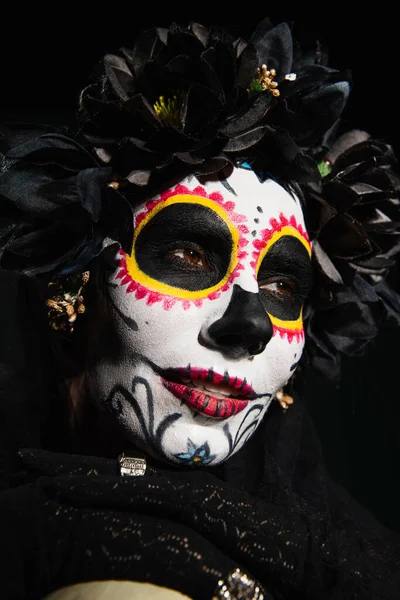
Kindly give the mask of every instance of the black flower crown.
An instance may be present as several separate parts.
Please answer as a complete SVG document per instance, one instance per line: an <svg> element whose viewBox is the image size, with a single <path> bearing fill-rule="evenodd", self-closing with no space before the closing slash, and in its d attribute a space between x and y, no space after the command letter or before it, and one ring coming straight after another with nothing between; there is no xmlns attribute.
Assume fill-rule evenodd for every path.
<svg viewBox="0 0 400 600"><path fill-rule="evenodd" d="M316 63L316 56L301 54L294 45L290 29L285 22L273 28L268 20L260 24L248 43L230 36L227 32L217 29L207 29L196 22L185 28L175 24L168 29L152 29L140 35L132 51L124 48L117 53L105 56L98 68L95 81L82 91L79 112L83 133L102 161L112 166L116 177L138 185L146 185L157 174L167 175L168 170L205 172L216 171L229 164L238 164L246 159L255 170L264 172L268 169L284 177L292 176L297 180L318 179L319 174L305 149L322 144L326 135L337 121L344 107L349 91L348 77L329 67Z"/></svg>
<svg viewBox="0 0 400 600"><path fill-rule="evenodd" d="M315 366L335 362L339 352L353 352L375 336L384 313L397 317L400 309L383 280L399 247L398 180L394 173L394 157L389 146L357 136L334 144L350 88L350 76L326 65L327 56L318 45L306 51L293 39L291 29L285 22L275 26L265 18L247 41L218 28L207 28L197 23L150 29L139 35L132 49L123 48L103 58L80 98L77 127L72 133L56 132L27 136L28 142L10 148L5 155L0 183L1 213L9 225L3 229L1 267L31 274L67 274L84 270L101 249L104 237L112 237L127 251L132 238L132 207L189 174L209 174L246 163L263 180L271 176L297 185L304 202L304 211L314 242L316 287L306 312L309 356Z"/></svg>

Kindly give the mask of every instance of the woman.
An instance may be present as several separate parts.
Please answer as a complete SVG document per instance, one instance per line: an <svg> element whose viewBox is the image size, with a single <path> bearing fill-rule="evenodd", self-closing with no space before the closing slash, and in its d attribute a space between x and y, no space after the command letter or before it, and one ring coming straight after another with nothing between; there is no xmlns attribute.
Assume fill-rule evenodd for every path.
<svg viewBox="0 0 400 600"><path fill-rule="evenodd" d="M320 46L299 49L286 22L274 27L266 18L247 42L195 23L143 32L133 48L106 55L80 98L78 126L72 131L5 128L9 148L5 153L0 191L6 223L2 240L1 268L19 274L30 317L36 300L38 320L46 309L51 331L40 324L33 346L48 353L39 394L34 358L27 356L26 387L33 397L24 402L40 422L33 424L27 411L19 432L10 435L0 513L3 518L6 598L41 598L55 590L78 583L115 580L153 584L196 598L397 598L399 591L399 536L384 528L327 477L313 429L298 393L309 368L331 374L338 369L340 355L362 348L384 322L399 322L399 299L385 281L398 248L398 181L392 149L361 131L343 131L340 117L349 95L349 77L325 65ZM7 399L18 395L8 390Z"/></svg>

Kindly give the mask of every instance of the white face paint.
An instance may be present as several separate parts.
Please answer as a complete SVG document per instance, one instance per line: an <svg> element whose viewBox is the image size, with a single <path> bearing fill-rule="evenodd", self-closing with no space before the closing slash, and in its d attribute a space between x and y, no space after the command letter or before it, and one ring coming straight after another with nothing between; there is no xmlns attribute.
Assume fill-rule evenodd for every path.
<svg viewBox="0 0 400 600"><path fill-rule="evenodd" d="M109 323L113 341L93 349L88 375L90 391L101 407L111 410L133 443L157 457L185 465L214 465L225 460L240 448L256 429L274 396L293 374L304 344L301 309L311 282L310 248L299 201L273 180L260 183L253 171L236 168L226 182L208 182L203 186L193 177L134 210L135 229L132 253L128 255L112 246L105 253L112 269L107 281L109 300Z"/></svg>

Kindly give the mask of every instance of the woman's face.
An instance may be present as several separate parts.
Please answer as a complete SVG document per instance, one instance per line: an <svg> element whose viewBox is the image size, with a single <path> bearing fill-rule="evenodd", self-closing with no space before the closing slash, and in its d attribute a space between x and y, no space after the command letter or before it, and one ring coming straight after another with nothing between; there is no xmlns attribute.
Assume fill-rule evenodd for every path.
<svg viewBox="0 0 400 600"><path fill-rule="evenodd" d="M131 253L127 254L113 245L106 249L108 315L90 354L88 381L92 395L101 407L111 411L131 442L159 458L184 465L214 465L225 460L240 448L256 429L274 396L292 375L300 358L304 343L302 307L311 285L310 246L299 201L273 180L260 183L253 171L236 168L227 180L201 184L193 177L137 208L134 213L134 239Z"/></svg>

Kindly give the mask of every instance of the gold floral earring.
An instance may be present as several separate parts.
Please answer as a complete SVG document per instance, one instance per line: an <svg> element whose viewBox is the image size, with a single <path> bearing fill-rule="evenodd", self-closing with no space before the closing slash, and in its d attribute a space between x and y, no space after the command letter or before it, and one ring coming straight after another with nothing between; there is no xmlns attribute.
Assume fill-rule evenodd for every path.
<svg viewBox="0 0 400 600"><path fill-rule="evenodd" d="M281 405L284 410L287 410L288 407L293 404L294 400L293 397L288 394L284 392L283 388L277 392L275 396L275 398Z"/></svg>
<svg viewBox="0 0 400 600"><path fill-rule="evenodd" d="M53 279L49 284L49 290L52 295L46 300L46 304L49 309L48 314L49 324L54 330L72 333L74 329L74 325L78 315L85 313L85 309L83 293L83 288L89 280L89 271L72 275L63 279L59 278Z"/></svg>

